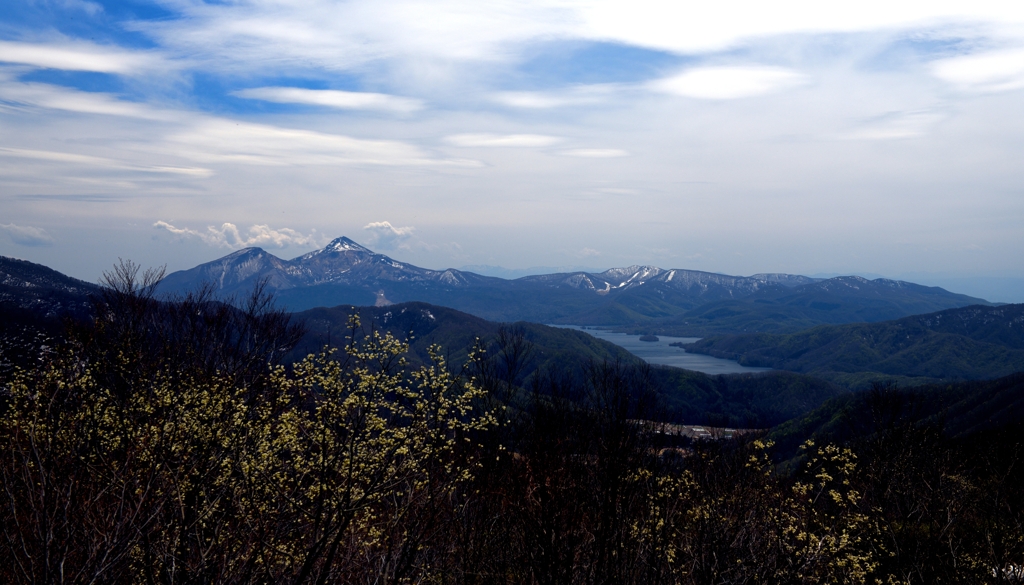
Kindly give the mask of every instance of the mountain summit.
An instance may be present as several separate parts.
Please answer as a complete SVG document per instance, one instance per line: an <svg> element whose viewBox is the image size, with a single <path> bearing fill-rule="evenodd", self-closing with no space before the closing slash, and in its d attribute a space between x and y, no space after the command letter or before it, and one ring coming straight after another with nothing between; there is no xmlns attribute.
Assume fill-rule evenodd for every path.
<svg viewBox="0 0 1024 585"><path fill-rule="evenodd" d="M339 237L321 249L310 252L291 260L283 260L260 248L247 248L188 270L180 271L168 275L160 285L160 291L164 293L182 292L205 282L215 283L219 295L227 296L243 294L250 289L256 281L266 279L270 289L277 291L327 285L362 288L374 288L389 283L438 283L445 286L462 286L473 280L490 280L490 278L451 269L442 271L430 270L399 262L383 254L378 254L346 237ZM342 304L350 301L340 300L332 304Z"/></svg>
<svg viewBox="0 0 1024 585"><path fill-rule="evenodd" d="M279 302L292 311L345 304L366 306L387 302L421 301L451 307L491 320L598 325L620 325L675 318L701 306L714 313L715 303L768 301L775 305L783 297L789 302L829 303L841 297L844 304L878 303L878 297L891 298L885 318L959 307L986 301L898 281L865 281L851 277L823 280L788 274L760 274L748 277L642 265L614 268L599 273L577 272L537 275L508 280L455 269L431 270L395 260L375 252L346 237L339 237L322 248L285 261L259 248L247 248L208 263L168 275L159 287L162 293L179 293L212 282L221 296L244 296L257 281L265 280ZM871 310L858 315L858 320L872 320Z"/></svg>

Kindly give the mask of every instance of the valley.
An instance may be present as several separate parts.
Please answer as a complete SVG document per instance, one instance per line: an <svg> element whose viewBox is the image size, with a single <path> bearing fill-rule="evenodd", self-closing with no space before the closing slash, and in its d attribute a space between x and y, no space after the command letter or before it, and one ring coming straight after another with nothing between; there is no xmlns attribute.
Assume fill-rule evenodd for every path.
<svg viewBox="0 0 1024 585"><path fill-rule="evenodd" d="M592 273L538 275L509 280L454 270L427 270L397 261L340 237L326 247L286 262L254 247L163 278L153 293L168 303L206 285L214 298L230 303L260 283L306 332L285 357L289 364L326 346L343 344L351 315L359 315L364 325L410 340L410 362L426 364L430 345L443 346L454 364L466 362L476 341L494 339L505 323L513 323L535 349L518 383L528 385L531 377L569 365L604 361L652 364L663 385L662 394L671 416L694 423L746 427L770 426L807 412L830 397L883 380L913 386L951 380L990 379L1024 370L1024 343L1021 339L1022 305L994 306L980 299L900 281L841 277L819 280L797 275L768 274L740 277L676 269L635 266ZM29 262L1 259L0 308L4 313L2 369L28 362L59 339L64 321L90 318L90 299L102 289ZM752 383L770 399L758 407L740 386ZM778 408L770 403L788 392L793 398L814 386L814 394Z"/></svg>
<svg viewBox="0 0 1024 585"><path fill-rule="evenodd" d="M1006 517L1001 499L993 512L977 486L990 486L992 494L1020 494L1019 447L1024 431L1024 305L999 305L912 283L845 277L817 280L787 275L730 276L646 267L504 280L454 271L428 271L393 261L346 240L286 263L253 249L155 281L136 265L120 263L105 288L76 280L36 264L0 257L0 389L15 411L6 428L35 430L34 421L75 412L75 424L45 449L61 454L62 468L48 483L79 487L96 476L77 454L111 424L135 438L118 451L98 447L104 458L142 459L133 451L161 441L159 430L191 425L169 442L167 453L181 453L190 469L222 470L231 457L246 458L275 473L260 508L235 507L216 522L273 522L294 540L293 520L310 507L284 508L277 487L311 476L316 493L336 493L335 475L309 476L312 466L295 473L295 444L310 458L326 447L318 437L353 436L354 450L336 441L331 457L358 457L368 473L351 479L373 487L379 474L443 480L471 505L443 508L451 533L436 531L424 541L438 547L468 530L460 522L517 524L527 543L543 542L543 533L528 518L536 493L555 486L548 516L556 517L581 505L596 511L611 493L617 519L689 522L693 514L671 512L680 503L703 511L715 524L709 537L697 521L684 532L713 543L721 532L733 539L775 534L777 509L826 511L832 499L802 497L804 476L835 493L865 494L874 528L858 529L866 539L898 539L944 553L947 541L931 537L948 523L950 505L974 515L957 523L965 542L981 541L989 525ZM914 518L926 533L900 524L906 498L933 506ZM226 501L244 500L244 470L242 479L212 483ZM439 505L418 503L401 510L429 520ZM474 544L505 543L505 529ZM185 509L222 504L181 498ZM38 380L40 394L25 394L24 380ZM146 473L119 462L132 482ZM374 487L398 504L405 505L394 489ZM182 470L175 457L160 455L167 469ZM591 520L564 518L568 532ZM560 323L590 318L606 327ZM660 492L669 481L680 481L677 493ZM12 446L29 434L10 433ZM747 528L752 517L767 528ZM105 478L94 489L109 492Z"/></svg>
<svg viewBox="0 0 1024 585"><path fill-rule="evenodd" d="M566 325L556 325L555 327L581 331L624 348L634 355L651 364L668 366L695 371L710 375L742 373L754 373L767 371L772 368L743 366L734 360L718 358L703 354L688 352L681 347L697 342L700 338L690 338L662 336L655 341L641 340L639 336L603 328Z"/></svg>

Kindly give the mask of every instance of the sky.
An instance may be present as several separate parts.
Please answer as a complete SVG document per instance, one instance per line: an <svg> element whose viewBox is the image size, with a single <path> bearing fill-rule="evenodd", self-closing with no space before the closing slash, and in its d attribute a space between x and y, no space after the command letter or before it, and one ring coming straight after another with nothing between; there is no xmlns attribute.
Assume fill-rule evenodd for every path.
<svg viewBox="0 0 1024 585"><path fill-rule="evenodd" d="M92 282L120 258L178 271L252 245L290 259L342 235L403 261L430 268L473 266L531 267L652 265L727 273L869 274L913 280L1000 301L1024 300L1024 3L1003 1L719 2L658 1L266 0L8 0L0 17L0 254L37 262Z"/></svg>

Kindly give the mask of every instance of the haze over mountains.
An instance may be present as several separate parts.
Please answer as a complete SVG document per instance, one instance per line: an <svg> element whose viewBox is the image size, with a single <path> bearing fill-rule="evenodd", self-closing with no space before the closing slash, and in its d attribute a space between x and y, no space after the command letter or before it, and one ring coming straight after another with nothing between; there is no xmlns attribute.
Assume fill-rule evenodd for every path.
<svg viewBox="0 0 1024 585"><path fill-rule="evenodd" d="M873 381L894 379L915 385L940 380L991 378L1024 369L1021 305L993 306L983 300L901 281L847 276L821 280L796 275L765 274L743 277L640 265L603 271L537 275L508 280L457 270L430 270L403 263L370 250L344 237L322 249L287 261L256 248L242 250L215 261L169 275L159 287L170 298L210 282L222 298L243 297L261 279L309 333L297 352L310 352L342 333L354 306L377 306L371 317L400 334L417 336L416 352L423 353L427 343L438 342L462 356L473 339L494 333L498 322L568 323L613 326L629 331L704 337L686 350L809 375L850 388L860 388ZM90 299L100 288L33 263L0 257L0 337L1 369L34 357L61 334L64 318L91 318ZM565 334L530 324L531 334L552 360L566 361L569 355L599 358L621 354L621 350L574 341L565 346ZM392 324L387 315L406 315ZM419 315L414 325L408 316Z"/></svg>
<svg viewBox="0 0 1024 585"><path fill-rule="evenodd" d="M651 330L684 334L749 330L754 321L763 324L753 330L791 331L815 324L881 320L975 304L989 304L986 300L905 282L880 279L871 281L858 277L841 277L825 280L790 274L762 274L734 276L699 271L643 266L616 267L599 273L577 272L535 275L509 280L455 269L430 270L395 260L341 236L322 249L285 261L259 248L248 248L196 267L168 275L159 288L164 293L182 292L211 281L221 296L241 295L262 279L289 310L300 311L320 306L388 304L394 302L419 301L451 307L489 320L624 326L641 324Z"/></svg>
<svg viewBox="0 0 1024 585"><path fill-rule="evenodd" d="M715 376L673 368L657 367L652 370L666 415L695 423L755 427L770 426L797 416L846 391L838 385L797 374L770 372L762 376ZM380 307L321 307L291 314L294 323L301 324L306 333L285 356L284 363L292 363L327 346L345 344L351 315L358 314L365 328L390 333L410 343L406 358L414 365L429 363L429 346L440 345L453 368L466 363L470 349L480 340L488 347L487 355L498 357L500 353L493 342L502 325L446 307L416 301ZM63 335L63 318L92 318L93 300L100 288L63 275L39 264L0 257L0 311L0 381L16 367L28 367L40 363ZM579 331L520 322L514 327L524 334L530 345L519 373L519 381L551 371L581 373L576 369L590 360L633 366L642 361L621 347Z"/></svg>

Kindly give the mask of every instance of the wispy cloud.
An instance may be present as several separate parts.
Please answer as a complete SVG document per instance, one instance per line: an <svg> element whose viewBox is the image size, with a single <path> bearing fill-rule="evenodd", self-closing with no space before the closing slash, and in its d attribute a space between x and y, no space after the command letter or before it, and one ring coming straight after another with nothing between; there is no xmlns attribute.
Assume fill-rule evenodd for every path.
<svg viewBox="0 0 1024 585"><path fill-rule="evenodd" d="M257 244L262 236L246 231L273 218L285 225L308 209L333 233L357 232L403 250L402 258L423 265L450 264L454 251L423 243L458 239L476 262L524 265L568 262L584 244L640 262L655 262L658 247L685 250L706 242L705 268L742 273L770 270L783 259L793 267L834 263L854 249L884 266L901 262L945 267L955 260L923 253L896 260L881 234L899 232L925 250L937 250L935 225L948 226L987 248L985 270L1020 271L1012 255L1022 236L1012 223L1024 204L1004 187L1022 183L1015 147L1023 134L1014 109L1024 91L1024 4L995 0L921 3L872 0L849 4L741 0L702 4L659 0L295 0L162 0L157 11L126 11L75 0L30 0L5 19L0 63L0 223L45 218L60 254L35 253L40 262L54 256L84 272L88 256L145 244L159 218L197 245L183 247L177 262L203 261L213 246ZM234 230L194 222L197 204L207 217L234 218ZM384 225L359 229L373 219L398 219L397 208L417 230ZM82 251L57 231L67 229L99 242ZM125 238L117 243L100 233L114 226ZM970 184L978 194L966 201L956 186ZM250 100L305 106L278 108ZM4 229L0 244L14 248Z"/></svg>
<svg viewBox="0 0 1024 585"><path fill-rule="evenodd" d="M737 0L709 3L665 2L658 0L608 0L578 4L578 34L593 38L613 39L627 44L688 53L701 53L725 50L756 39L783 35L849 33L919 27L933 28L960 24L999 23L1006 28L1024 23L1024 9L1019 4L993 0L970 2L894 2L883 0L865 0L855 3L811 3L801 0L782 0L767 2Z"/></svg>
<svg viewBox="0 0 1024 585"><path fill-rule="evenodd" d="M121 100L111 94L99 92L86 92L44 83L21 82L0 78L0 99L9 103L88 114L104 115L163 121L182 119L183 114L145 104Z"/></svg>
<svg viewBox="0 0 1024 585"><path fill-rule="evenodd" d="M187 55L203 55L211 66L222 68L257 65L262 68L283 70L312 67L333 70L355 69L374 62L409 59L421 61L503 61L514 57L511 44L560 33L575 16L572 10L556 3L499 1L482 3L459 0L404 0L393 2L310 0L301 3L288 0L241 0L222 4L190 2L176 3L182 18L143 23L141 27L168 47Z"/></svg>
<svg viewBox="0 0 1024 585"><path fill-rule="evenodd" d="M1006 50L990 51L939 60L932 63L931 70L935 76L962 89L981 92L997 92L1018 89L1024 87L1024 47Z"/></svg>
<svg viewBox="0 0 1024 585"><path fill-rule="evenodd" d="M649 87L655 90L686 97L702 99L724 100L746 98L778 91L799 85L807 80L805 76L795 71L779 67L751 66L729 66L725 67L701 67L688 70L674 76L651 82Z"/></svg>
<svg viewBox="0 0 1024 585"><path fill-rule="evenodd" d="M423 100L378 93L331 90L318 90L289 87L261 87L234 91L232 95L243 98L282 103L303 104L342 109L373 110L407 113L418 111L424 107Z"/></svg>
<svg viewBox="0 0 1024 585"><path fill-rule="evenodd" d="M322 245L326 239L314 232L306 235L289 228L272 229L267 225L253 225L246 232L242 233L234 223L224 223L220 227L208 226L205 231L176 227L167 222L161 220L154 223L152 227L165 230L180 237L193 237L213 246L229 248L237 248L272 245L279 248L292 245L316 247Z"/></svg>
<svg viewBox="0 0 1024 585"><path fill-rule="evenodd" d="M106 47L85 42L31 43L8 41L0 41L0 62L23 64L40 68L120 74L130 74L142 71L168 67L171 64L157 56L137 51L127 51L117 47Z"/></svg>
<svg viewBox="0 0 1024 585"><path fill-rule="evenodd" d="M54 240L44 229L30 226L19 226L12 223L10 224L0 224L0 229L4 230L15 244L23 246L32 247L50 246L54 244Z"/></svg>
<svg viewBox="0 0 1024 585"><path fill-rule="evenodd" d="M603 104L625 88L618 84L591 84L554 91L508 91L495 93L491 97L492 101L510 107L526 109L545 109L572 106Z"/></svg>
<svg viewBox="0 0 1024 585"><path fill-rule="evenodd" d="M309 130L284 128L272 125L243 122L184 111L154 107L147 104L122 101L108 94L97 92L85 92L42 83L27 83L8 80L0 85L0 100L28 106L68 111L91 115L107 115L171 123L160 131L167 140L155 149L162 155L170 154L208 162L228 162L263 165L311 165L356 164L421 166L435 165L471 167L481 164L473 160L439 158L410 143L393 140L370 140ZM24 151L20 156L76 158L80 162L87 162L88 155L63 155ZM193 170L186 168L181 173L210 174L206 169ZM177 172L174 166L149 169ZM8 155L15 155L14 149L8 149ZM153 149L143 145L142 150Z"/></svg>
<svg viewBox="0 0 1024 585"><path fill-rule="evenodd" d="M55 201L95 203L112 203L124 201L129 197L126 195L116 195L100 193L78 193L76 194L24 194L15 196L18 200L33 201Z"/></svg>
<svg viewBox="0 0 1024 585"><path fill-rule="evenodd" d="M439 158L410 143L392 140L369 140L302 129L292 129L262 124L248 123L209 117L200 121L188 129L168 136L167 142L178 146L172 150L184 156L201 161L267 165L325 165L348 164L425 166L479 166L479 162L462 159L445 159Z"/></svg>
<svg viewBox="0 0 1024 585"><path fill-rule="evenodd" d="M447 143L460 147L525 147L530 148L545 147L562 142L561 138L554 136L531 134L512 134L508 135L490 134L458 134L445 137Z"/></svg>
<svg viewBox="0 0 1024 585"><path fill-rule="evenodd" d="M370 232L369 246L385 250L391 250L398 247L412 236L415 228L410 226L406 227L397 227L393 226L388 221L372 222L362 228Z"/></svg>
<svg viewBox="0 0 1024 585"><path fill-rule="evenodd" d="M72 153L0 147L0 156L7 156L96 168L177 175L181 175L201 178L210 176L214 173L209 169L198 167L172 166L166 165L148 165L132 164L108 158Z"/></svg>
<svg viewBox="0 0 1024 585"><path fill-rule="evenodd" d="M866 120L854 130L842 136L842 138L860 140L886 140L910 138L925 135L929 129L945 117L942 113L929 110L901 112L892 112Z"/></svg>
<svg viewBox="0 0 1024 585"><path fill-rule="evenodd" d="M228 3L175 2L182 17L138 24L165 46L187 55L203 55L213 66L231 68L241 63L266 69L313 68L332 70L354 69L383 61L440 62L514 62L529 43L553 40L591 40L693 54L719 51L768 37L786 35L846 33L915 27L939 27L959 24L998 23L1006 29L1024 23L1024 10L1014 3L992 0L969 2L894 3L881 0L865 0L856 4L810 3L800 0L781 0L777 2L730 1L713 3L665 2L661 0L602 0L587 2L552 0L478 2L471 0L401 0L396 2L309 0L240 0Z"/></svg>
<svg viewBox="0 0 1024 585"><path fill-rule="evenodd" d="M629 156L627 151L619 149L580 148L578 149L571 149L560 151L558 154L565 156L579 157L584 158L615 158Z"/></svg>

